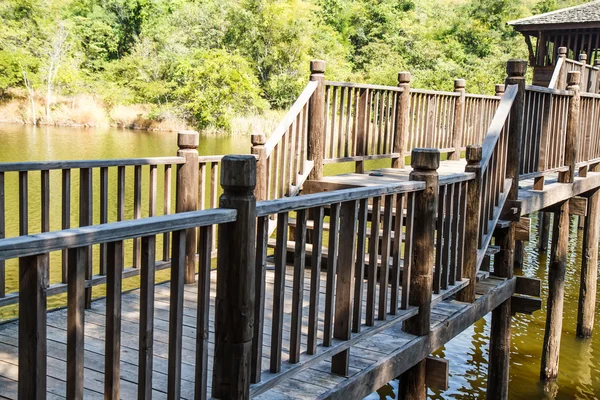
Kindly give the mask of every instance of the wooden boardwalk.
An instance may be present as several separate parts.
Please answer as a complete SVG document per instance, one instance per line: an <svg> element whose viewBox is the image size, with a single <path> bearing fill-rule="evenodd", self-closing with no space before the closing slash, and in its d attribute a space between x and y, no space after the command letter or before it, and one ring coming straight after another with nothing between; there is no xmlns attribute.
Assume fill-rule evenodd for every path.
<svg viewBox="0 0 600 400"><path fill-rule="evenodd" d="M402 321L416 313L416 309L402 311L391 321L377 321L375 328L363 326L364 339L350 348L350 376L343 377L331 373L331 358L315 359L295 365L287 363L286 351L289 340L289 321L291 302L286 301L284 329L284 368L294 369L294 375L289 380L269 373L269 331L271 324L271 311L268 306L265 312L265 340L263 362L264 380L251 388L251 393L260 399L289 398L314 398L322 395L339 385L344 388L350 378L368 374L381 360L400 356L412 346L412 342L422 339L401 331ZM104 381L104 347L106 308L105 299L94 301L92 308L85 311L85 399L103 399ZM137 397L137 378L139 318L139 290L134 290L122 295L121 398L129 399ZM67 310L63 309L48 313L48 399L61 399L66 397L66 330ZM155 294L153 399L167 399L167 359L168 355L169 283L156 285ZM197 285L186 285L184 297L183 339L182 398L193 399L195 374ZM0 325L0 398L17 399L18 362L18 321ZM463 281L434 297L432 328L459 316L469 305L448 299L465 285ZM212 275L209 360L208 378L209 388L212 378L212 356L214 348L214 288L216 281L216 271ZM482 294L505 281L489 277L478 284L478 292ZM269 270L267 274L267 300L272 296L273 273ZM305 308L303 330L306 334L309 298L307 289L304 304ZM325 295L325 272L323 272L321 296ZM293 267L288 267L287 281L291 282ZM307 270L305 282L308 289L310 282L310 270ZM286 284L286 294L291 295L292 285ZM306 346L306 335L302 334L302 345ZM368 337L368 329L374 329L374 334ZM320 322L324 310L320 308Z"/></svg>

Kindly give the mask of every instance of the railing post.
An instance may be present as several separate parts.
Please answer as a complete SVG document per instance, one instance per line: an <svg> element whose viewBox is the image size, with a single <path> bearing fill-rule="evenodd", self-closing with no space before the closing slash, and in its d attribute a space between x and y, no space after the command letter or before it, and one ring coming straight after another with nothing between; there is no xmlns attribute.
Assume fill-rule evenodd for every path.
<svg viewBox="0 0 600 400"><path fill-rule="evenodd" d="M47 362L47 341L46 332L47 294L46 290L47 284L45 266L45 254L19 258L19 291L20 295L19 310L18 354L19 358L18 379L18 398L42 400L46 398Z"/></svg>
<svg viewBox="0 0 600 400"><path fill-rule="evenodd" d="M496 84L495 87L495 96L498 97L503 97L503 96L505 92L505 85L503 84Z"/></svg>
<svg viewBox="0 0 600 400"><path fill-rule="evenodd" d="M477 267L477 256L479 244L479 234L482 172L480 163L482 158L482 147L479 145L468 145L466 152L467 165L464 171L475 173L475 178L468 182L466 201L467 205L466 210L467 217L465 222L463 268L463 279L469 279L469 285L457 294L457 300L464 302L474 302L475 298L475 290Z"/></svg>
<svg viewBox="0 0 600 400"><path fill-rule="evenodd" d="M430 333L431 304L433 284L435 218L438 198L438 184L439 180L437 171L440 163L440 154L438 149L413 149L411 155L411 163L413 170L410 174L410 180L423 181L426 186L424 190L416 193L414 203L414 220L419 222L414 226L412 247L413 255L410 278L409 305L419 307L419 314L405 322L404 330L409 333L420 336L424 336ZM401 381L399 398L426 399L427 391L425 380L426 376L426 360L422 360L406 371L401 377Z"/></svg>
<svg viewBox="0 0 600 400"><path fill-rule="evenodd" d="M593 92L591 93L598 94L600 91L600 59L596 58L594 62L594 67L598 68L598 70L596 72L596 79L594 87L591 91Z"/></svg>
<svg viewBox="0 0 600 400"><path fill-rule="evenodd" d="M506 178L512 179L512 184L508 196L509 199L518 199L519 174L521 155L521 139L523 122L525 91L525 75L527 68L527 61L523 60L508 60L506 70L508 75L505 82L506 86L518 84L518 91L512 106L510 117L508 132L508 150L506 164Z"/></svg>
<svg viewBox="0 0 600 400"><path fill-rule="evenodd" d="M453 143L454 151L449 154L449 160L459 160L460 158L463 134L464 130L465 106L465 93L466 81L463 79L456 79L454 82L454 91L460 94L460 96L456 98L455 107L453 131Z"/></svg>
<svg viewBox="0 0 600 400"><path fill-rule="evenodd" d="M587 56L585 53L581 53L578 58L578 62L582 63L581 67L580 88L583 92L588 92L589 90L589 72L586 66L587 64Z"/></svg>
<svg viewBox="0 0 600 400"><path fill-rule="evenodd" d="M325 61L321 60L312 60L310 63L310 81L318 82L318 86L310 99L309 103L308 118L309 122L308 129L308 136L307 159L313 161L314 165L309 177L310 180L321 179L323 176L323 166L324 144L325 137L324 126L325 108L324 110L325 82L324 74L326 68Z"/></svg>
<svg viewBox="0 0 600 400"><path fill-rule="evenodd" d="M212 396L221 399L249 399L249 393L254 317L255 285L256 200L254 193L256 182L256 158L248 155L229 155L222 159L221 184L224 191L220 198L219 207L238 210L236 222L221 225L218 232L217 281L217 290L215 306L215 351L213 373Z"/></svg>
<svg viewBox="0 0 600 400"><path fill-rule="evenodd" d="M176 156L185 158L185 163L177 165L176 198L176 213L198 210L198 154L199 136L197 131L179 131L178 138L177 142L179 149ZM191 228L186 231L186 252L185 283L190 284L195 283L196 235L196 229Z"/></svg>
<svg viewBox="0 0 600 400"><path fill-rule="evenodd" d="M558 78L558 83L557 81L556 89L564 90L566 86L566 70L567 66L566 63L567 53L568 51L566 47L559 47L558 52L558 58L562 58L561 67ZM558 64L558 59L557 62Z"/></svg>
<svg viewBox="0 0 600 400"><path fill-rule="evenodd" d="M256 179L255 196L258 201L267 200L268 192L268 177L267 160L265 144L266 142L266 136L263 134L253 134L251 137L252 148L251 149L251 154L255 155L257 159L256 170Z"/></svg>
<svg viewBox="0 0 600 400"><path fill-rule="evenodd" d="M559 173L559 182L564 183L572 183L574 180L579 134L580 91L579 82L580 84L581 73L578 71L570 71L567 77L567 90L573 91L573 96L569 97L567 120L565 146L565 165L570 169L566 172Z"/></svg>
<svg viewBox="0 0 600 400"><path fill-rule="evenodd" d="M396 113L396 130L394 138L394 152L399 154L399 158L392 158L392 168L405 168L405 159L406 143L408 139L410 96L410 84L411 76L410 72L400 72L398 75L398 87L403 89L398 98Z"/></svg>

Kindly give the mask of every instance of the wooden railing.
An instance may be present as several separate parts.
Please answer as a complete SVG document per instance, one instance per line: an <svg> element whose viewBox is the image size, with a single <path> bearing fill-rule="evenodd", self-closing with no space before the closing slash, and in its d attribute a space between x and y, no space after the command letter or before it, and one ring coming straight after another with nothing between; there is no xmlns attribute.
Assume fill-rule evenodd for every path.
<svg viewBox="0 0 600 400"><path fill-rule="evenodd" d="M223 159L221 208L122 221L0 240L0 260L19 259L21 301L19 309L19 398L45 398L47 363L47 297L54 293L46 284L44 262L49 252L66 251L69 256L66 331L66 397L76 399L83 397L85 382L85 288L95 283L86 275L88 247L106 244L107 269L101 281L106 284L105 340L104 359L105 399L120 398L122 288L124 241L140 238L142 248L139 332L137 340L139 354L137 386L140 397L149 396L153 387L154 309L155 274L158 268L157 236L171 233L170 286L167 302L169 309L166 394L173 399L181 395L184 300L187 234L199 228L198 297L193 299L197 308L196 343L195 361L195 392L196 398L258 395L285 378L330 357L334 373L347 374L349 348L355 343L378 332L393 323L406 320L406 331L418 335L428 334L431 305L453 294L469 282L462 280L460 240L466 229L467 213L463 210L465 189L473 174L467 173L439 182L443 190L438 194L439 151L415 150L412 154L413 172L410 180L387 186L353 189L258 202L253 199L256 159L251 156L228 156ZM219 236L216 283L211 272L212 231L218 224ZM268 220L274 214L278 221L272 262L266 255L269 245ZM288 267L288 228L291 214L295 217L296 237L292 245L293 267ZM269 369L262 369L264 343L269 344ZM212 314L214 318L214 351L208 351L213 332ZM435 209L440 198L437 240ZM441 260L432 272L434 252ZM275 267L267 279L266 269L273 262ZM231 368L231 359L244 361ZM211 288L216 289L216 300L211 300ZM432 287L422 286L424 282L434 282ZM412 254L413 247L424 250Z"/></svg>
<svg viewBox="0 0 600 400"><path fill-rule="evenodd" d="M578 60L567 59L567 49L564 47L559 48L557 60L551 80L548 87L554 89L565 90L567 83L567 73L577 71L581 73L580 88L582 92L596 94L600 92L600 69L599 65L600 60L597 60L594 66L587 63L587 54L580 54Z"/></svg>
<svg viewBox="0 0 600 400"><path fill-rule="evenodd" d="M578 129L579 135L577 157L577 165L579 168L590 163L596 162L600 160L600 94L582 93L580 95L579 125Z"/></svg>
<svg viewBox="0 0 600 400"><path fill-rule="evenodd" d="M479 144L483 143L484 138L500 103L500 96L503 93L496 93L499 95L493 96L474 94L465 94L465 104L464 131L462 137L461 148L464 149L471 144Z"/></svg>

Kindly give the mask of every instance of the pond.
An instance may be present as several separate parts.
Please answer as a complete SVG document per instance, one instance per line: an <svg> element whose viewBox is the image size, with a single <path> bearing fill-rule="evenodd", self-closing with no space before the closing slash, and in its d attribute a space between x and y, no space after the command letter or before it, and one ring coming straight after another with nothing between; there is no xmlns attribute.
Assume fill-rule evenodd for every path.
<svg viewBox="0 0 600 400"><path fill-rule="evenodd" d="M543 283L542 289L543 309L531 316L518 314L512 320L512 340L510 398L519 399L527 398L588 399L600 399L600 333L596 332L592 340L580 340L575 335L581 254L582 231L577 230L576 218L572 220L566 283L565 307L560 359L560 372L557 384L544 385L539 382L539 369L545 324L547 289L547 267L550 251L540 255L537 249L537 215L532 217L532 240L525 248L525 261L523 270L516 273L541 279ZM114 129L89 129L0 125L0 162L79 159L126 158L175 155L177 149L175 132L151 132ZM442 393L429 392L431 398L448 398L465 399L485 397L489 335L491 315L487 315L435 353L450 360L450 388ZM201 155L248 153L250 148L250 139L246 136L201 136L199 151ZM393 382L368 398L397 398L396 383ZM7 218L7 236L14 236L18 230L18 218ZM39 225L39 213L31 212L30 225L36 229ZM17 205L9 203L8 192L11 188L7 182L7 210L16 209ZM600 325L599 305L597 306L596 327ZM8 275L17 273L12 269L7 271Z"/></svg>

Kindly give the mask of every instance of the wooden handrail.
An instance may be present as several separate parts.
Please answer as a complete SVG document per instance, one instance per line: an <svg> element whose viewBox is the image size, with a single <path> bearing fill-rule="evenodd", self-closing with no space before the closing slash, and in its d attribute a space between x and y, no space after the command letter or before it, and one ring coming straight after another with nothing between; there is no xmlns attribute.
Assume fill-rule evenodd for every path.
<svg viewBox="0 0 600 400"><path fill-rule="evenodd" d="M561 57L559 57L556 63L552 77L548 87L552 89L556 89L557 87L563 65L565 62L565 58Z"/></svg>
<svg viewBox="0 0 600 400"><path fill-rule="evenodd" d="M315 91L319 83L312 81L310 81L298 98L294 103L283 119L274 131L265 144L266 156L270 156L275 147L280 141L282 137L287 131L289 127L295 120L304 107L308 102L310 98Z"/></svg>
<svg viewBox="0 0 600 400"><path fill-rule="evenodd" d="M299 210L328 205L334 203L359 200L379 196L394 194L415 192L424 189L425 185L420 182L405 181L399 184L371 187L366 187L347 189L311 194L300 196L263 201L257 203L257 217L262 217L283 212Z"/></svg>
<svg viewBox="0 0 600 400"><path fill-rule="evenodd" d="M518 89L516 85L508 86L485 137L482 146L482 158L480 163L483 173L486 170L497 142L504 127L506 121L511 111L513 103L516 97Z"/></svg>
<svg viewBox="0 0 600 400"><path fill-rule="evenodd" d="M53 161L16 162L0 163L0 172L18 172L42 170L69 169L88 168L116 167L121 166L163 165L170 164L183 164L186 160L182 157L150 157L148 158L114 159L96 160L75 160Z"/></svg>
<svg viewBox="0 0 600 400"><path fill-rule="evenodd" d="M526 85L526 90L541 93L557 95L570 96L572 96L574 92L570 90L564 90L556 89L549 87L548 88L540 86L532 85Z"/></svg>
<svg viewBox="0 0 600 400"><path fill-rule="evenodd" d="M236 220L236 211L229 209L212 209L207 210L179 213L133 220L129 220L44 233L10 238L0 240L0 260L6 260L18 257L23 257L51 252L69 248L88 246L101 243L112 242L192 228L232 222Z"/></svg>
<svg viewBox="0 0 600 400"><path fill-rule="evenodd" d="M401 87L380 85L367 84L355 83L344 82L330 81L325 81L325 85L334 87L355 88L360 89L381 90L385 90L397 92L401 93L405 90Z"/></svg>

